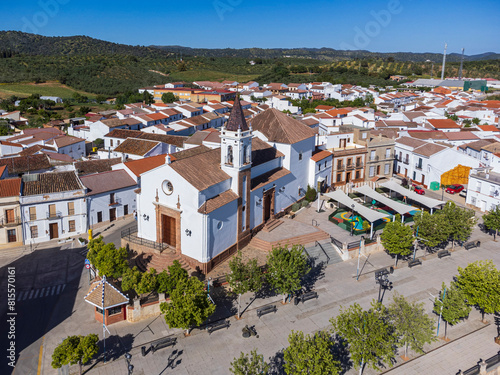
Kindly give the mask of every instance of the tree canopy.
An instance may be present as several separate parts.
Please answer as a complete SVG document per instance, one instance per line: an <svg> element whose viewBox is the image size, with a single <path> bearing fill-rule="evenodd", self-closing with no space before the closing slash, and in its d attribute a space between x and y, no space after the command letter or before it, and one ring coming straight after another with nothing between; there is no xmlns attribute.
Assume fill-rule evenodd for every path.
<svg viewBox="0 0 500 375"><path fill-rule="evenodd" d="M430 317L425 313L424 304L415 302L409 302L402 295L394 294L392 303L388 307L388 314L395 330L395 334L399 343L403 345L405 350L405 356L407 356L408 347L418 353L423 353L423 344L430 343L435 340L434 331L434 324Z"/></svg>
<svg viewBox="0 0 500 375"><path fill-rule="evenodd" d="M267 272L266 277L268 282L275 290L284 295L283 300L285 301L287 295L297 291L302 288L301 282L303 277L308 273L310 269L307 263L307 259L303 253L303 246L299 245L295 245L290 249L286 246L282 246L274 247L267 258Z"/></svg>
<svg viewBox="0 0 500 375"><path fill-rule="evenodd" d="M317 332L313 335L305 335L300 331L292 331L288 338L289 345L284 351L284 369L288 375L321 375L325 374L334 375L339 374L341 370L340 362L334 358L332 351L333 343L327 332Z"/></svg>
<svg viewBox="0 0 500 375"><path fill-rule="evenodd" d="M397 340L392 326L387 318L387 313L384 306L374 302L371 309L367 310L363 310L359 304L355 303L347 308L341 308L339 315L337 317L330 319L334 331L348 342L350 356L356 368L360 368L360 375L366 364L376 370L381 362L385 362L392 367L392 360L395 354L394 348Z"/></svg>
<svg viewBox="0 0 500 375"><path fill-rule="evenodd" d="M209 301L203 283L195 277L190 277L186 279L181 279L170 295L170 302L164 302L160 304L160 309L164 316L166 323L172 328L181 328L189 331L190 328L202 324L210 315L214 313L216 306Z"/></svg>
<svg viewBox="0 0 500 375"><path fill-rule="evenodd" d="M264 360L263 355L257 353L255 349L251 351L250 355L241 352L240 357L236 358L231 362L231 366L230 370L232 374L237 375L267 375L269 372L269 366Z"/></svg>
<svg viewBox="0 0 500 375"><path fill-rule="evenodd" d="M79 370L82 375L82 365L88 362L98 352L98 348L97 344L99 340L98 336L95 334L90 334L85 336L78 335L70 336L63 340L63 342L56 347L52 355L52 367L57 369L62 367L64 365L70 365L79 364Z"/></svg>
<svg viewBox="0 0 500 375"><path fill-rule="evenodd" d="M127 263L128 253L126 248L122 247L117 249L113 242L105 244L101 235L96 239L90 240L87 246L89 250L87 256L93 266L98 270L100 275L105 275L105 276L117 279L128 269L128 261Z"/></svg>
<svg viewBox="0 0 500 375"><path fill-rule="evenodd" d="M482 313L484 318L485 313L491 314L500 311L500 273L490 259L483 261L477 261L470 264L464 268L458 267L459 274L456 278L456 285L460 288L466 299L468 304L476 306Z"/></svg>
<svg viewBox="0 0 500 375"><path fill-rule="evenodd" d="M494 209L490 210L488 213L484 214L482 218L485 226L490 230L494 230L497 235L500 228L500 205L496 205Z"/></svg>
<svg viewBox="0 0 500 375"><path fill-rule="evenodd" d="M381 241L384 247L390 254L405 256L410 255L412 251L412 247L414 240L412 229L408 226L404 225L404 223L401 223L401 216L397 214L394 221L387 223L381 235Z"/></svg>
<svg viewBox="0 0 500 375"><path fill-rule="evenodd" d="M437 315L441 315L446 324L450 324L453 325L457 323L461 320L468 317L471 310L471 307L467 304L465 294L452 282L448 288L443 281L439 298L435 298L433 310ZM445 330L445 338L446 336L446 328Z"/></svg>

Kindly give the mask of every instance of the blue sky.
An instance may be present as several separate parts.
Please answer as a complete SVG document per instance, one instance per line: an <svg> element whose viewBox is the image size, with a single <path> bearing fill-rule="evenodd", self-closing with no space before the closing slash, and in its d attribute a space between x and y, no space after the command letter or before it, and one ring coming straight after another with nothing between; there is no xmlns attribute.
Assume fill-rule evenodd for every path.
<svg viewBox="0 0 500 375"><path fill-rule="evenodd" d="M467 55L488 52L500 52L500 0L466 1L431 0L341 1L337 0L323 1L274 0L268 1L230 0L144 2L89 0L85 1L69 0L27 0L15 2L0 1L1 30L20 30L50 36L86 35L96 38L119 43L138 45L177 45L208 48L283 47L328 47L338 49L364 49L376 52L443 52L444 42L448 42L448 53L459 52L463 46Z"/></svg>

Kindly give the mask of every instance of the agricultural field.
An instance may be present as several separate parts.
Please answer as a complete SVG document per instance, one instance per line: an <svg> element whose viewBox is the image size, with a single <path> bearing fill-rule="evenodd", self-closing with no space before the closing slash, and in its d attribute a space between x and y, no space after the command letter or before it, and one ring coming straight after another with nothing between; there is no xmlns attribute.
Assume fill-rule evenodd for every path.
<svg viewBox="0 0 500 375"><path fill-rule="evenodd" d="M0 99L4 99L14 95L21 98L30 96L32 94L39 94L42 96L54 96L64 98L71 98L75 92L93 99L97 96L94 94L74 89L67 86L56 81L50 81L48 82L35 84L34 82L20 83L0 83Z"/></svg>

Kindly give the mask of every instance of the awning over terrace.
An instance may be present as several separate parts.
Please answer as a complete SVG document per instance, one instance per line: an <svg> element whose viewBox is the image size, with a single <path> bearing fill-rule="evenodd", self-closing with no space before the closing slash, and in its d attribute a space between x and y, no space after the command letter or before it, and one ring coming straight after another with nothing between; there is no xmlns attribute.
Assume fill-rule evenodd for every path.
<svg viewBox="0 0 500 375"><path fill-rule="evenodd" d="M393 200L377 192L368 186L364 185L353 190L367 196L383 204L392 209L401 215L412 212L416 210L416 208Z"/></svg>
<svg viewBox="0 0 500 375"><path fill-rule="evenodd" d="M396 192L402 195L431 209L431 210L441 205L445 204L445 202L417 194L416 193L405 188L399 184L392 180L385 182L380 184L380 186Z"/></svg>
<svg viewBox="0 0 500 375"><path fill-rule="evenodd" d="M358 203L352 199L347 196L344 192L340 190L336 190L336 191L324 194L323 195L336 201L346 206L350 209L353 208L355 212L363 217L367 220L372 223L376 221L387 217L391 217L393 215L386 214L373 210Z"/></svg>

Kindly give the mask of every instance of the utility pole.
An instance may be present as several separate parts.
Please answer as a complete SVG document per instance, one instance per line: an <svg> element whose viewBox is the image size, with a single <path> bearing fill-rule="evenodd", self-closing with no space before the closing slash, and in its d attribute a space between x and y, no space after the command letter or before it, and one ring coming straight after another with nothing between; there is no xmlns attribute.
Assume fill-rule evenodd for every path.
<svg viewBox="0 0 500 375"><path fill-rule="evenodd" d="M441 80L444 80L445 67L446 59L447 43L445 43L445 47L443 56L442 71L441 76Z"/></svg>
<svg viewBox="0 0 500 375"><path fill-rule="evenodd" d="M460 81L462 78L463 67L464 53L464 48L462 48L461 62L460 65L459 73L459 77L458 77Z"/></svg>

